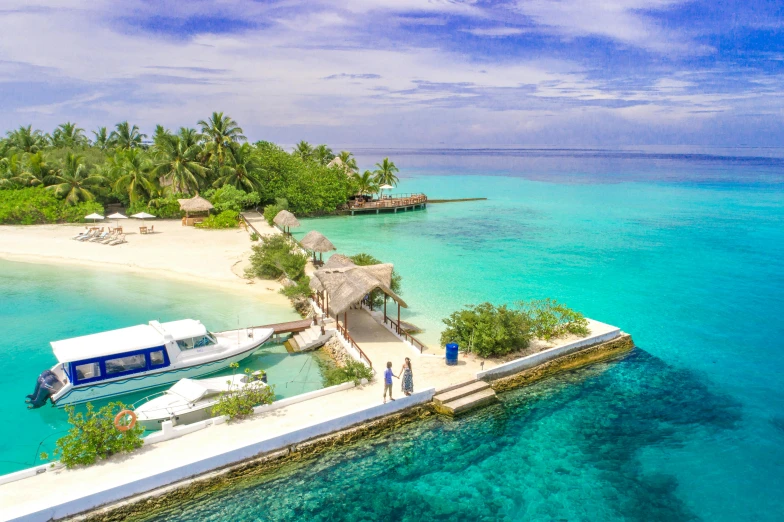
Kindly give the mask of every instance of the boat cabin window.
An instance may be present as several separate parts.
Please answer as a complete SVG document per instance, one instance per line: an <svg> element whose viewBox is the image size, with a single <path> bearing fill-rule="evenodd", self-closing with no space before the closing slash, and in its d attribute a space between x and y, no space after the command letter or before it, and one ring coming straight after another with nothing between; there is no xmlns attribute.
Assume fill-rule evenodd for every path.
<svg viewBox="0 0 784 522"><path fill-rule="evenodd" d="M216 339L209 334L207 335L201 336L193 338L178 340L177 343L181 351L183 351L210 346L217 344Z"/></svg>
<svg viewBox="0 0 784 522"><path fill-rule="evenodd" d="M75 371L77 380L83 380L96 378L101 377L101 370L100 366L98 362L88 363L82 364L75 366Z"/></svg>
<svg viewBox="0 0 784 522"><path fill-rule="evenodd" d="M165 359L164 354L162 350L158 350L150 352L150 365L154 367L155 366L159 366L165 364Z"/></svg>
<svg viewBox="0 0 784 522"><path fill-rule="evenodd" d="M105 362L106 368L106 374L109 375L146 368L146 360L144 354L139 354L111 359L107 359Z"/></svg>

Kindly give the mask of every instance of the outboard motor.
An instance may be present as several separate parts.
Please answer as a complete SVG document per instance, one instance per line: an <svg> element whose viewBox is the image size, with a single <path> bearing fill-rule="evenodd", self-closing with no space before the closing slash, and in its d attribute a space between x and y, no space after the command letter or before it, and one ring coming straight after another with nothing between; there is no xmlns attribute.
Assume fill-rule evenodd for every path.
<svg viewBox="0 0 784 522"><path fill-rule="evenodd" d="M44 370L38 378L36 384L33 394L27 395L25 401L30 409L38 408L44 405L51 395L62 389L62 384L54 373L50 370Z"/></svg>

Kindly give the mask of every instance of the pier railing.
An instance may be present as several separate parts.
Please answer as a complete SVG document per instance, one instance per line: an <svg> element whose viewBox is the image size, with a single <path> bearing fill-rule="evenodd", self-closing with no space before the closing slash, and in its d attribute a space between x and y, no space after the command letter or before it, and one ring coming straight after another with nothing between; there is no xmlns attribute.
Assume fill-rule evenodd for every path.
<svg viewBox="0 0 784 522"><path fill-rule="evenodd" d="M371 369L373 369L372 362L359 346L353 339L345 327L340 321L336 321L338 331L344 338L348 342L350 346L357 350L361 358L365 360L368 364Z"/></svg>
<svg viewBox="0 0 784 522"><path fill-rule="evenodd" d="M384 320L385 324L389 324L391 329L395 331L398 335L402 337L412 345L420 350L421 354L426 346L423 343L408 333L401 327L399 323L388 316L384 315Z"/></svg>
<svg viewBox="0 0 784 522"><path fill-rule="evenodd" d="M381 199L373 200L366 202L353 202L348 206L352 209L365 209L405 207L413 205L423 204L427 202L427 195L419 193L416 194L412 193L410 194L396 194L382 197Z"/></svg>

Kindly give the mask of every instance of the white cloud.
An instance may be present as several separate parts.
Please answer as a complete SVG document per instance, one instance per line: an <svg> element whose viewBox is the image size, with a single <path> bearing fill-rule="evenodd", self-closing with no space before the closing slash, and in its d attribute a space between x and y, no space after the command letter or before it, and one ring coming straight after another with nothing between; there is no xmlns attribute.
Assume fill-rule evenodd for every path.
<svg viewBox="0 0 784 522"><path fill-rule="evenodd" d="M497 37L505 37L519 35L526 32L525 29L512 27L491 27L489 28L477 28L465 29L464 31L478 36Z"/></svg>

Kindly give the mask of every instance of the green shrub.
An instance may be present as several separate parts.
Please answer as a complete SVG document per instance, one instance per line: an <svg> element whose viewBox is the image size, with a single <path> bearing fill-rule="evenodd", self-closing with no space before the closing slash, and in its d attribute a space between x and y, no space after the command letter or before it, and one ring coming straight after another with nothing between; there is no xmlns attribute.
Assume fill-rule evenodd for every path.
<svg viewBox="0 0 784 522"><path fill-rule="evenodd" d="M451 342L457 342L465 351L474 353L482 357L504 355L527 347L531 338L531 326L529 317L518 310L509 309L506 305L495 306L490 303L482 303L453 313L447 318L443 320L447 328L441 333L441 345Z"/></svg>
<svg viewBox="0 0 784 522"><path fill-rule="evenodd" d="M526 348L532 338L549 340L569 334L585 336L589 334L588 322L583 315L551 299L518 302L516 309L484 303L455 312L442 321L448 326L441 334L441 345L455 341L466 351L485 357L504 355Z"/></svg>
<svg viewBox="0 0 784 522"><path fill-rule="evenodd" d="M294 300L299 299L308 299L313 293L309 285L310 281L310 277L304 275L298 280L296 280L294 285L283 287L280 292L284 295Z"/></svg>
<svg viewBox="0 0 784 522"><path fill-rule="evenodd" d="M517 303L521 310L531 319L533 336L545 340L549 340L571 334L585 336L589 334L588 323L587 319L580 313L560 304L556 300L548 299L524 301Z"/></svg>
<svg viewBox="0 0 784 522"><path fill-rule="evenodd" d="M366 266L383 263L381 261L369 254L365 253L360 253L349 257L357 266ZM393 269L391 279L391 290L401 296L402 290L402 277ZM374 309L378 309L383 306L384 293L379 290L374 290L371 294L371 299Z"/></svg>
<svg viewBox="0 0 784 522"><path fill-rule="evenodd" d="M178 198L187 198L187 195L177 194L159 198L153 198L147 202L142 200L135 202L128 207L128 215L132 215L141 212L146 212L162 219L175 219L180 218L185 214L180 209Z"/></svg>
<svg viewBox="0 0 784 522"><path fill-rule="evenodd" d="M288 210L288 204L287 200L282 198L277 198L275 204L265 206L263 212L263 216L270 226L274 226L274 219L281 210Z"/></svg>
<svg viewBox="0 0 784 522"><path fill-rule="evenodd" d="M141 447L143 443L142 435L145 429L139 424L124 433L114 427L114 420L117 413L127 408L122 402L113 402L95 411L91 403L87 403L85 412L75 413L74 406L66 406L66 410L71 427L67 435L59 439L56 444L55 455L64 464L69 468L79 465L89 465L100 459L105 459L115 454L130 452Z"/></svg>
<svg viewBox="0 0 784 522"><path fill-rule="evenodd" d="M64 200L59 199L50 191L42 187L31 187L21 189L0 191L0 224L22 224L26 225L65 222L84 222L84 216L94 213L103 213L103 206L93 201L79 203L75 205L67 205Z"/></svg>
<svg viewBox="0 0 784 522"><path fill-rule="evenodd" d="M223 393L219 396L217 404L213 408L213 413L217 415L226 415L231 420L239 419L252 414L254 407L264 404L271 404L275 399L274 386L265 385L261 380L252 380L254 381L242 386L231 384L228 392ZM252 374L250 369L245 369L245 374L252 379ZM239 363L233 363L229 366L233 369L239 368Z"/></svg>
<svg viewBox="0 0 784 522"><path fill-rule="evenodd" d="M202 195L212 203L216 211L221 212L227 210L232 210L238 212L256 205L260 202L260 198L259 194L255 192L247 193L231 185L225 185L218 189L210 189Z"/></svg>
<svg viewBox="0 0 784 522"><path fill-rule="evenodd" d="M362 379L372 380L374 376L372 370L364 364L355 360L347 360L344 367L339 367L330 359L326 357L320 357L316 359L319 365L322 375L322 382L324 387L329 387L352 381L358 386Z"/></svg>
<svg viewBox="0 0 784 522"><path fill-rule="evenodd" d="M294 244L288 237L281 234L262 236L260 244L252 246L253 252L249 259L251 264L246 271L246 277L259 277L263 279L276 279L284 275L295 281L300 281L304 275L304 269L307 263L308 257L297 250Z"/></svg>
<svg viewBox="0 0 784 522"><path fill-rule="evenodd" d="M231 210L225 210L219 214L208 216L201 224L201 228L216 229L226 229L238 227L240 218L238 212Z"/></svg>
<svg viewBox="0 0 784 522"><path fill-rule="evenodd" d="M255 242L259 240L260 238L259 234L255 233L257 232L252 232L250 235L250 240Z"/></svg>

